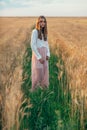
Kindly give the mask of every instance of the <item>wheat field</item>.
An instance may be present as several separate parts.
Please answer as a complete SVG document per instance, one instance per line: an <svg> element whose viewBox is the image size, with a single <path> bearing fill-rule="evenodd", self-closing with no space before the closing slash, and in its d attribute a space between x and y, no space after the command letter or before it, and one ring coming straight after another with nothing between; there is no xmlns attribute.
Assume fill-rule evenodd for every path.
<svg viewBox="0 0 87 130"><path fill-rule="evenodd" d="M21 98L23 94L21 91L22 75L22 69L23 55L25 51L25 46L30 39L31 33L31 28L35 23L37 18L35 17L6 17L1 17L0 20L0 74L0 110L1 120L0 118L3 128L3 130L10 130L10 129L14 123L14 122L18 122L17 118L18 116L19 107L21 103ZM85 110L86 113L87 109L87 19L86 17L80 18L81 17L76 18L58 17L47 17L48 33L48 39L50 47L53 53L58 56L61 55L61 56L64 61L68 76L70 89L73 101L73 106L72 110L77 105L81 111L82 116L81 117L83 121L83 115ZM59 67L59 65L57 62L57 67ZM61 76L62 73L57 77Z"/></svg>
<svg viewBox="0 0 87 130"><path fill-rule="evenodd" d="M49 21L49 38L51 45L51 46L54 50L57 55L61 54L62 55L62 59L64 60L68 75L69 75L70 83L70 89L75 93L77 93L76 96L79 92L80 98L85 96L85 100L87 97L87 18L58 18L60 19L55 18L55 19ZM87 102L85 102L86 104L87 106ZM52 24L55 23L54 25Z"/></svg>

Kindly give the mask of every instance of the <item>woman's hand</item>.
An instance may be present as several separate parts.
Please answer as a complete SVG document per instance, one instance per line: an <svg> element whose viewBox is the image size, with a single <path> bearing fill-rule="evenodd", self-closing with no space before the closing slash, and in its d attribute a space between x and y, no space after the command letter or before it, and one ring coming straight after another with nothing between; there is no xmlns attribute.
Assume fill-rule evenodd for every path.
<svg viewBox="0 0 87 130"><path fill-rule="evenodd" d="M40 63L43 64L44 62L45 61L41 58L40 60L39 58Z"/></svg>
<svg viewBox="0 0 87 130"><path fill-rule="evenodd" d="M49 60L49 56L46 56L46 60Z"/></svg>

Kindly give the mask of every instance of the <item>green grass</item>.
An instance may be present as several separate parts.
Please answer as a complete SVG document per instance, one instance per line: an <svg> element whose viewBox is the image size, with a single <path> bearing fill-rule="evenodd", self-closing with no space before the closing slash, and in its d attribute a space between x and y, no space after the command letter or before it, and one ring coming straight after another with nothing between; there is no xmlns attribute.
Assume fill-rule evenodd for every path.
<svg viewBox="0 0 87 130"><path fill-rule="evenodd" d="M67 75L64 64L61 57L62 56L58 57L52 53L49 61L49 79L50 81L49 88L44 90L40 87L35 91L34 92L30 92L31 86L31 60L32 52L29 44L27 44L25 53L23 59L23 82L21 86L22 91L24 95L23 96L22 103L20 108L19 117L19 122L20 124L19 129L22 130L83 130L80 125L80 121L78 117L79 112L77 110L73 117L72 115L71 108L72 104L71 97L69 89L69 81L67 77ZM58 80L58 75L60 75L61 71L63 72L61 77ZM57 62L60 66L61 67L57 67Z"/></svg>

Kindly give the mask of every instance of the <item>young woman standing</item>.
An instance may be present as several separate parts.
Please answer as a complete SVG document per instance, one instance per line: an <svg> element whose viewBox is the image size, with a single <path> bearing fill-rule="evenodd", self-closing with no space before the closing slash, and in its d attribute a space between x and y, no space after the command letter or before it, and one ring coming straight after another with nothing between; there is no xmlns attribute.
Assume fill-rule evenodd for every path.
<svg viewBox="0 0 87 130"><path fill-rule="evenodd" d="M32 86L31 90L32 88L32 90L36 89L39 85L40 86L44 88L48 87L49 85L49 61L48 63L50 56L50 52L47 36L48 32L47 31L47 21L45 17L43 16L39 16L36 23L35 27L32 31L31 38L31 43L32 55L31 70Z"/></svg>

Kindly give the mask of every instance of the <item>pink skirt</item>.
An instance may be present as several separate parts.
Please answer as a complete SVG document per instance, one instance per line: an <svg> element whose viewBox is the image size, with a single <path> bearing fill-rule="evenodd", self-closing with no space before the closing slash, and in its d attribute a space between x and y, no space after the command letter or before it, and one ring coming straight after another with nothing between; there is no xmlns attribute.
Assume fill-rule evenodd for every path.
<svg viewBox="0 0 87 130"><path fill-rule="evenodd" d="M32 72L31 70L32 85L32 89L34 89L38 87L39 86L44 87L48 87L49 85L49 67L48 60L46 60L47 48L45 47L40 47L42 48L38 48L37 47L38 51L42 57L44 61L44 62L42 65L40 62L36 57L34 53L33 51L32 53L32 57L31 68Z"/></svg>

